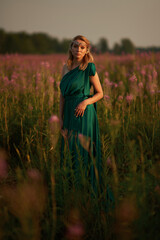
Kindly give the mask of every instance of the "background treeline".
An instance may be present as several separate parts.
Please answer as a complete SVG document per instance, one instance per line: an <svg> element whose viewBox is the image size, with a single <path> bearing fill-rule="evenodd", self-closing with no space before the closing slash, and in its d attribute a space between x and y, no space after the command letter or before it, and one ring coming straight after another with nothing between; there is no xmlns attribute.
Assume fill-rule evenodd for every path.
<svg viewBox="0 0 160 240"><path fill-rule="evenodd" d="M64 39L60 41L57 37L52 37L45 33L37 33L29 34L23 31L19 32L7 32L3 29L1 27L0 32L0 52L1 54L10 53L33 54L40 54L63 53L67 53L68 49L71 39L68 39L64 38ZM131 40L127 38L121 39L121 43L115 43L112 49L110 47L109 49L108 40L104 37L103 37L99 39L98 43L94 44L91 41L91 51L98 54L102 53L109 52L116 54L129 53L133 53L137 50L142 51L153 51L155 52L160 51L160 47L154 47L140 48L135 46Z"/></svg>

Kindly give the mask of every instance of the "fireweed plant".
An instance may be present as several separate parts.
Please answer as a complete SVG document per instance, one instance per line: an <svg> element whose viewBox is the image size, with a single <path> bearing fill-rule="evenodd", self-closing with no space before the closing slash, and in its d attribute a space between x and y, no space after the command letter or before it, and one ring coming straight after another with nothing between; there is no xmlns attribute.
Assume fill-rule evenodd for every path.
<svg viewBox="0 0 160 240"><path fill-rule="evenodd" d="M81 239L160 239L159 225L160 219L160 53L145 52L141 53L138 52L134 55L124 55L118 56L107 54L94 56L96 66L104 92L104 98L98 102L98 117L100 128L103 159L103 179L104 194L94 197L80 164L80 178L83 188L77 191L74 175L68 164L60 168L60 145L62 134L59 129L59 99L60 91L59 86L61 79L62 66L67 59L67 55L0 55L0 239L7 239ZM113 191L115 199L115 206L106 205L106 186L110 186ZM81 143L86 150L89 143L85 136L80 135ZM65 161L71 162L70 154L68 150L66 137ZM64 130L63 137L67 135Z"/></svg>

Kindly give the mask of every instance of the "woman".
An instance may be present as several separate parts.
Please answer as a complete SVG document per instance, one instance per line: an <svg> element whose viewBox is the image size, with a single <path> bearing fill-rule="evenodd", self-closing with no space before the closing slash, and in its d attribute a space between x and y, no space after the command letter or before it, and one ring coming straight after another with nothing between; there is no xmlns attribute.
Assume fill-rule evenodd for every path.
<svg viewBox="0 0 160 240"><path fill-rule="evenodd" d="M69 161L66 157L64 153L65 146L67 146L67 150L70 155L71 164L75 174L75 182L76 186L81 186L82 175L88 178L92 188L96 191L99 187L101 180L101 150L99 130L96 109L96 102L103 98L103 90L93 61L93 57L90 52L90 43L86 37L79 35L74 37L70 45L69 52L69 56L67 61L63 68L62 75L62 79L60 85L60 121L61 131L63 136L61 150L61 166L65 165L69 166ZM92 85L94 89L94 95L90 96L90 89Z"/></svg>

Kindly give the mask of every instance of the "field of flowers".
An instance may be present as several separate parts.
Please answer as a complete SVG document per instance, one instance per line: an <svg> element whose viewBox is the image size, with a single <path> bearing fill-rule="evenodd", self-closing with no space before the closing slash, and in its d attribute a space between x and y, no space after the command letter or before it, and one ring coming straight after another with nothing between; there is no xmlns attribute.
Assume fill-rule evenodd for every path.
<svg viewBox="0 0 160 240"><path fill-rule="evenodd" d="M60 145L62 136L59 130L59 103L61 74L63 65L67 59L67 55L0 55L0 239L19 240L29 240L78 239L127 240L131 239L142 240L160 240L159 226L160 220L160 53L146 52L142 53L138 52L134 55L127 55L115 56L111 54L95 55L95 64L104 92L104 98L99 101L97 112L100 127L104 172L103 178L104 186L104 196L93 197L88 191L77 191L74 185L70 186L66 168L60 169ZM106 212L105 197L107 185L113 190L115 200L114 207L109 207Z"/></svg>

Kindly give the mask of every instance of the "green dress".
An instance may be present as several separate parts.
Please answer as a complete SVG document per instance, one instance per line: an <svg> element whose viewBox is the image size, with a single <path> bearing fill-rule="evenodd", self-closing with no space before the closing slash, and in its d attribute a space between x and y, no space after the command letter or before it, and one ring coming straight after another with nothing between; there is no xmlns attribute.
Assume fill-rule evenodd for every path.
<svg viewBox="0 0 160 240"><path fill-rule="evenodd" d="M87 105L83 116L75 117L75 109L78 104L85 99L92 97L90 94L91 83L90 82L89 76L94 76L96 72L96 68L94 63L90 62L85 70L81 70L77 67L73 69L64 75L60 83L60 89L63 96L65 100L64 104L64 108L63 129L67 131L67 144L66 142L66 138L62 137L61 148L61 166L67 165L69 160L65 158L64 153L65 145L68 146L67 150L70 154L71 158L72 169L74 169L75 176L75 181L77 184L77 188L80 183L83 175L85 175L89 181L91 186L92 190L97 193L97 189L102 187L102 169L103 171L102 162L101 145L99 127L97 116L96 107L97 103ZM81 142L79 136L81 136L82 141ZM86 147L88 143L89 148ZM81 173L80 168L82 171Z"/></svg>

